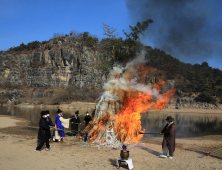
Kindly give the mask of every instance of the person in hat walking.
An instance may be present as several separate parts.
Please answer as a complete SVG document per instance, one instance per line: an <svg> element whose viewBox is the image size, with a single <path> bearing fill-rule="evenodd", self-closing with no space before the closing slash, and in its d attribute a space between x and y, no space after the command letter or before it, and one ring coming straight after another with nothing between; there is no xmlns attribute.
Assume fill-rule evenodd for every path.
<svg viewBox="0 0 222 170"><path fill-rule="evenodd" d="M81 123L79 116L78 117L79 112L78 109L75 113L75 115L71 117L70 124L71 122L71 130L75 131L74 132L73 136L76 137L76 134L78 134L78 124L82 124Z"/></svg>
<svg viewBox="0 0 222 170"><path fill-rule="evenodd" d="M88 124L92 119L87 110L86 115L84 119L85 124L87 127Z"/></svg>
<svg viewBox="0 0 222 170"><path fill-rule="evenodd" d="M162 144L163 155L160 155L160 157L165 158L167 158L168 150L169 152L169 158L172 159L174 154L173 154L175 150L175 130L176 126L173 121L174 119L170 116L169 115L166 119L167 123L163 130L162 130L160 134L164 136Z"/></svg>
<svg viewBox="0 0 222 170"><path fill-rule="evenodd" d="M58 109L57 114L58 112L58 114L55 119L55 128L60 128L58 129L64 130L64 126L65 128L69 128L69 120L71 119L64 119L63 116L62 110ZM53 141L57 140L60 141L58 142L63 141L63 139L65 136L65 135L64 131L55 130L53 134Z"/></svg>
<svg viewBox="0 0 222 170"><path fill-rule="evenodd" d="M46 119L47 122L49 126L54 126L49 116L49 114L50 114L48 110L45 111L47 116ZM38 136L37 147L39 145L41 141L41 137L40 130L38 132ZM51 133L49 130L49 142L51 138Z"/></svg>
<svg viewBox="0 0 222 170"><path fill-rule="evenodd" d="M41 138L41 141L37 147L35 151L38 152L40 152L42 147L44 144L45 142L46 144L46 151L48 151L50 147L49 142L49 136L50 130L51 130L53 129L48 126L48 122L46 121L47 115L48 114L44 111L41 112L41 117L39 123L39 134Z"/></svg>

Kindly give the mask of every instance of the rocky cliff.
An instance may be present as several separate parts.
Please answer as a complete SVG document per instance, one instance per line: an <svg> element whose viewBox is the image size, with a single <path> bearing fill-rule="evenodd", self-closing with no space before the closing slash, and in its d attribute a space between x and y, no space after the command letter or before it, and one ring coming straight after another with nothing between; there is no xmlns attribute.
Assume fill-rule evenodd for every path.
<svg viewBox="0 0 222 170"><path fill-rule="evenodd" d="M94 67L96 63L100 62L101 53L78 42L68 37L62 37L50 40L48 43L41 46L37 49L30 51L26 51L10 53L0 54L0 78L1 88L0 92L3 96L3 94L10 93L11 98L18 98L21 94L21 89L24 89L24 87L35 89L46 89L54 87L60 87L64 89L70 85L78 89L97 89L101 90L102 85L106 78L101 71L96 70ZM44 90L39 90L38 94L34 93L32 97L42 97L44 94Z"/></svg>
<svg viewBox="0 0 222 170"><path fill-rule="evenodd" d="M4 54L0 54L0 103L17 104L22 103L51 104L59 104L63 101L71 100L86 101L95 101L102 89L103 83L106 79L106 75L99 70L95 69L95 65L102 63L103 54L94 47L88 47L81 42L67 36L68 37L58 37L50 40L45 44L41 44L39 48L33 50L5 52ZM181 96L173 99L172 103L168 108L208 108L210 109L219 108L220 106L205 103L197 102L193 99L184 98ZM146 84L155 84L159 78L164 79L164 77L158 77L158 70L155 75L147 75L144 80ZM165 89L173 88L175 84L175 80L168 80ZM110 59L112 55L106 57L106 61ZM40 99L34 101L31 99ZM18 101L13 103L10 101L17 101Z"/></svg>

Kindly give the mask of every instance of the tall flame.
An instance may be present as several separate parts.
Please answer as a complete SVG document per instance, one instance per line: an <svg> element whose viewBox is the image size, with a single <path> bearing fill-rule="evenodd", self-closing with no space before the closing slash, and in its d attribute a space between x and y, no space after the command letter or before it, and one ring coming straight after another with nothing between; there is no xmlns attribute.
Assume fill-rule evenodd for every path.
<svg viewBox="0 0 222 170"><path fill-rule="evenodd" d="M99 118L95 120L95 124L97 124L97 126L94 126L90 131L91 136L92 136L89 141L91 142L93 141L98 137L99 133L99 132L104 131L106 130L108 125L109 125L108 123L110 120L110 114L108 113L107 112L104 116Z"/></svg>
<svg viewBox="0 0 222 170"><path fill-rule="evenodd" d="M126 64L126 67L118 66L113 67L109 74L108 79L104 84L103 89L103 93L99 101L96 106L96 111L94 123L90 125L88 131L90 135L89 142L98 141L103 144L105 138L105 134L108 129L113 129L117 139L122 143L136 143L144 136L139 133L144 131L141 126L141 113L145 113L148 109L155 109L159 111L163 108L167 106L170 102L175 92L175 89L171 89L163 93L162 90L166 83L165 81L159 79L158 83L154 84L153 86L150 84L144 84L144 79L145 81L147 75L156 74L157 69L146 66L142 64L146 62L144 55L140 55L139 57ZM115 103L122 107L116 115L116 108Z"/></svg>
<svg viewBox="0 0 222 170"><path fill-rule="evenodd" d="M142 131L141 122L141 113L145 113L148 109L156 109L159 111L167 105L170 99L172 99L173 94L175 93L175 89L172 90L169 90L165 93L164 93L160 99L155 98L157 99L156 100L150 95L139 92L127 98L125 103L121 110L117 113L117 115L115 119L115 130L117 137L120 142L132 143L136 143L144 136L138 133L143 132L145 131L143 129ZM157 84L156 87L160 87Z"/></svg>

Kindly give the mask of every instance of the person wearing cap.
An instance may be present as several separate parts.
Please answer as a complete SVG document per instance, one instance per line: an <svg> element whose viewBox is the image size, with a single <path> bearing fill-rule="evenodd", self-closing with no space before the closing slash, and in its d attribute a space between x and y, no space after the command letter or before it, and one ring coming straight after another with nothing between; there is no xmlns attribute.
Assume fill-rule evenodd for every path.
<svg viewBox="0 0 222 170"><path fill-rule="evenodd" d="M167 158L168 150L169 152L169 158L172 159L174 154L173 154L175 150L175 130L176 126L173 121L174 119L170 116L169 115L166 119L167 123L163 130L162 130L160 134L164 136L162 144L163 155L160 155L160 157L165 158Z"/></svg>
<svg viewBox="0 0 222 170"><path fill-rule="evenodd" d="M82 124L81 123L79 116L78 117L79 112L78 109L75 113L75 115L71 117L70 124L71 122L71 130L75 131L74 132L73 136L76 137L76 134L78 134L78 124Z"/></svg>
<svg viewBox="0 0 222 170"><path fill-rule="evenodd" d="M46 120L49 126L54 126L49 116L50 114L51 113L47 110L45 111L47 116ZM39 130L38 137L38 142L41 141L41 137L40 132ZM49 130L49 142L51 138L51 133Z"/></svg>
<svg viewBox="0 0 222 170"><path fill-rule="evenodd" d="M42 147L44 144L45 142L46 144L46 151L48 151L50 147L49 142L49 136L50 130L51 130L53 129L49 127L47 121L46 122L47 115L48 114L44 111L41 112L41 117L39 123L39 132L41 139L41 141L37 147L35 151L38 152L40 152Z"/></svg>
<svg viewBox="0 0 222 170"><path fill-rule="evenodd" d="M53 141L57 140L60 141L58 142L63 141L64 136L65 138L64 127L67 128L69 128L69 120L71 119L65 119L61 116L63 116L62 110L58 109L57 114L58 112L58 114L55 119L55 128L62 129L60 130L55 130L53 134Z"/></svg>
<svg viewBox="0 0 222 170"><path fill-rule="evenodd" d="M87 110L86 115L84 119L85 124L87 127L88 124L92 119Z"/></svg>

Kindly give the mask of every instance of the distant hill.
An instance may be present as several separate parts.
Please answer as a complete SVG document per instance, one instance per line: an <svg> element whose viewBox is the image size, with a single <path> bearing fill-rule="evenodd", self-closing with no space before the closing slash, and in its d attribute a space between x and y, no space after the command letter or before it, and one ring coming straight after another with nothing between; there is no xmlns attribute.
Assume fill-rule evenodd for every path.
<svg viewBox="0 0 222 170"><path fill-rule="evenodd" d="M187 93L191 96L194 93L200 95L195 99L198 101L213 103L217 100L222 101L222 71L218 69L215 69L209 66L207 62L203 62L200 66L200 64L187 64L165 53L165 52L158 49L151 49L150 48L149 53L150 60L148 64L153 67L157 68L164 71L165 76L167 80L171 79L175 80L175 88L179 91Z"/></svg>
<svg viewBox="0 0 222 170"><path fill-rule="evenodd" d="M176 95L180 97L186 96L190 97L195 96L195 100L201 102L206 102L211 103L222 102L222 71L218 69L214 69L210 67L206 61L201 64L186 64L158 49L153 49L129 38L124 40L121 38L116 39L104 38L100 41L94 36L92 36L87 32L79 34L71 34L64 36L59 36L43 42L35 41L31 42L26 45L22 43L20 46L10 48L9 50L0 52L0 68L1 72L0 76L1 86L1 99L8 95L10 99L18 99L30 97L31 98L40 98L49 96L53 99L52 95L56 90L50 92L49 88L60 88L61 94L63 94L63 100L69 100L92 101L96 99L104 81L113 63L118 61L124 63L134 58L137 52L144 49L148 52L146 57L150 60L145 64L157 70L154 75L156 83L160 77L162 80L170 80L174 82L174 85L177 90ZM70 93L71 87L75 88L76 94ZM60 103L55 99L51 104ZM80 97L83 92L86 92L85 97ZM80 92L82 88L88 91ZM61 89L65 90L65 93L61 91ZM91 92L94 88L95 93ZM4 99L3 103L7 101ZM26 91L24 87L27 87Z"/></svg>

